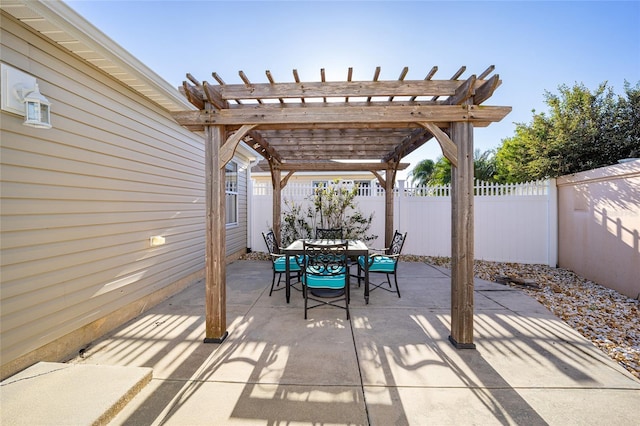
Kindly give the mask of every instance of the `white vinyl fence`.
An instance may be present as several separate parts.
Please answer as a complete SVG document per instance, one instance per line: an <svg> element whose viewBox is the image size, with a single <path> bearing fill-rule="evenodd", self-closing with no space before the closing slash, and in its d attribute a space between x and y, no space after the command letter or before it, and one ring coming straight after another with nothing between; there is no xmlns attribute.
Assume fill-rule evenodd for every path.
<svg viewBox="0 0 640 426"><path fill-rule="evenodd" d="M474 207L475 225L475 258L493 261L557 265L557 195L555 179L528 183L500 185L478 182L475 187ZM451 256L451 208L450 187L406 187L404 181L399 181L394 198L394 229L409 233L402 254L433 256ZM250 247L255 251L267 251L261 233L266 232L272 227L272 189L270 184L254 185L250 221ZM384 191L375 187L362 189L363 194L356 197L358 208L365 216L375 212L370 232L379 238L368 245L375 247L384 247ZM312 185L289 183L282 192L284 214L286 210L285 199L304 205L309 204L313 191Z"/></svg>

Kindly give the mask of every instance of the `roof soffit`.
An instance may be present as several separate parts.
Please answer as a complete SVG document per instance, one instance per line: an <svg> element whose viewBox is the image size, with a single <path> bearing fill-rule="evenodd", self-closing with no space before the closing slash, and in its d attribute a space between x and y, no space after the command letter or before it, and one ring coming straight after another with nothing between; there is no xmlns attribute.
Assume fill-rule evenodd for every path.
<svg viewBox="0 0 640 426"><path fill-rule="evenodd" d="M99 30L62 2L25 0L2 0L0 8L45 37L100 69L107 74L169 111L182 111L195 109L177 90Z"/></svg>

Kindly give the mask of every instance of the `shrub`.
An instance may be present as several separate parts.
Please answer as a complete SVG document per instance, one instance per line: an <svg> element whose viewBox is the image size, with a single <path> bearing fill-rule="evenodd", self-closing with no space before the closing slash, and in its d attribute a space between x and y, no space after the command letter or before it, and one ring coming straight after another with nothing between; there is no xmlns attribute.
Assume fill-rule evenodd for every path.
<svg viewBox="0 0 640 426"><path fill-rule="evenodd" d="M357 239L365 241L371 241L377 239L376 235L368 234L373 218L373 213L367 217L359 210L355 198L358 193L358 187L355 185L351 188L334 181L331 185L314 188L314 193L306 199L311 203L304 211L302 203L298 204L291 200L285 200L285 205L288 209L283 215L281 228L282 244L286 246L297 239L314 238L315 228L343 228L345 239Z"/></svg>

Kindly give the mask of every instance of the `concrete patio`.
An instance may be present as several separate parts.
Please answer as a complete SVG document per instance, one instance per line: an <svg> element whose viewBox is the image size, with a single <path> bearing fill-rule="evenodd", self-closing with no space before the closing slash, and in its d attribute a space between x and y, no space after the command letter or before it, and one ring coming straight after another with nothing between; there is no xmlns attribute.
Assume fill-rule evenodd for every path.
<svg viewBox="0 0 640 426"><path fill-rule="evenodd" d="M302 294L293 290L291 303L286 305L284 291L268 295L271 273L269 262L239 260L227 266L227 318L229 337L223 344L204 344L204 283L195 284L88 348L83 358L74 359L68 364L105 367L121 366L139 373L152 368L153 378L113 418L110 424L224 425L329 424L371 425L552 424L636 424L640 415L640 382L530 297L519 290L476 279L475 300L475 350L457 350L448 342L450 309L450 271L419 263L402 263L399 268L401 300L393 293L377 290L372 293L369 306L364 304L363 289L356 286L352 290L351 321L346 321L344 310L321 308L309 311L309 320L304 321ZM4 405L2 424L62 424L54 415L59 402L52 401L53 407L34 407L26 418L8 418ZM69 402L77 410L90 410L100 401L83 397ZM78 380L80 395L93 395L86 389L105 386L98 380Z"/></svg>

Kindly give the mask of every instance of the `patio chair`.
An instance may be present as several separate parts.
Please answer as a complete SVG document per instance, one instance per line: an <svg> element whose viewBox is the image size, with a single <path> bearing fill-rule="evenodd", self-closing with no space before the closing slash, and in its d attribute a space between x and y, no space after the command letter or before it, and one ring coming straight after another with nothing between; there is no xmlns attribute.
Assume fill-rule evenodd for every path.
<svg viewBox="0 0 640 426"><path fill-rule="evenodd" d="M344 238L343 228L316 228L316 233L315 238L322 240L343 240ZM350 267L352 263L350 258L348 258L349 263Z"/></svg>
<svg viewBox="0 0 640 426"><path fill-rule="evenodd" d="M280 253L281 251L279 246L276 241L273 231L269 231L267 234L262 233L265 242L272 262L273 277L270 289L269 296L273 293L274 287L279 287L282 277L282 275L286 273L286 256ZM300 265L302 261L296 259L296 255L289 257L289 265L290 277L296 276L297 282L300 282L301 274L302 269ZM299 291L301 290L293 285L292 282L291 287ZM276 288L275 291L284 289L286 287ZM278 280L276 285L276 275L278 275Z"/></svg>
<svg viewBox="0 0 640 426"><path fill-rule="evenodd" d="M346 309L346 319L350 320L349 305L350 298L349 279L349 270L346 253L348 246L347 242L332 244L317 244L304 242L304 249L302 281L304 301L304 318L307 319L307 310L325 305ZM344 308L336 303L345 301ZM309 307L309 301L316 302Z"/></svg>
<svg viewBox="0 0 640 426"><path fill-rule="evenodd" d="M358 261L358 286L364 277L364 273L365 261L367 263L369 274L386 274L386 280L378 284L372 284L370 280L370 292L377 287L390 292L394 291L391 284L391 275L393 275L395 286L395 293L401 298L397 280L397 270L399 257L406 239L407 233L402 234L396 230L393 237L390 247L383 249L379 249L371 248L370 250L379 252L371 254L367 257L363 256L359 256ZM388 284L389 288L385 288L384 284Z"/></svg>
<svg viewBox="0 0 640 426"><path fill-rule="evenodd" d="M343 239L343 228L316 228L316 232L315 237L316 239L339 240Z"/></svg>

